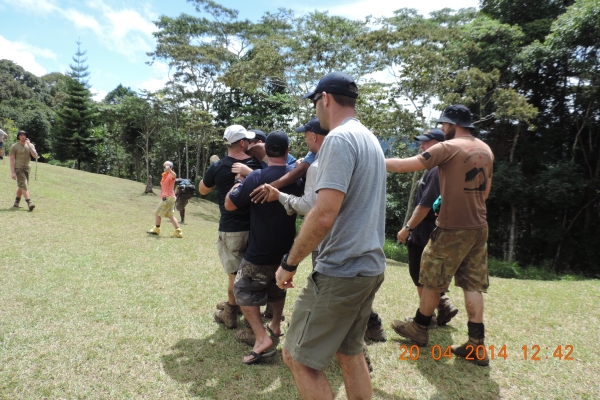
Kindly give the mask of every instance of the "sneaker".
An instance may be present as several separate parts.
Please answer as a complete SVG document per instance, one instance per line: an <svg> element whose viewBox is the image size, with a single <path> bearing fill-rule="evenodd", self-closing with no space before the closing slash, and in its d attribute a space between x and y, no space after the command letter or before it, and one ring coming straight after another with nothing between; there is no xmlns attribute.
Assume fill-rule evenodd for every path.
<svg viewBox="0 0 600 400"><path fill-rule="evenodd" d="M439 325L439 319L436 317L435 312L432 314L432 318L430 324L429 323L428 329L436 329ZM405 321L409 322L413 321L413 317L407 317L406 316Z"/></svg>
<svg viewBox="0 0 600 400"><path fill-rule="evenodd" d="M171 237L176 238L183 238L183 236L181 228L177 228L171 235Z"/></svg>
<svg viewBox="0 0 600 400"><path fill-rule="evenodd" d="M447 295L443 295L440 299L438 306L438 312L437 325L443 326L447 324L450 320L456 316L459 310L455 307Z"/></svg>
<svg viewBox="0 0 600 400"><path fill-rule="evenodd" d="M237 316L240 311L239 306L232 306L227 303L222 310L216 310L214 313L214 317L215 321L219 323L223 323L227 328L232 329L237 327Z"/></svg>
<svg viewBox="0 0 600 400"><path fill-rule="evenodd" d="M160 235L160 227L158 227L154 226L151 230L147 231L148 234L159 235Z"/></svg>
<svg viewBox="0 0 600 400"><path fill-rule="evenodd" d="M36 207L35 206L31 201L30 203L29 201L28 206L29 211L34 211L32 210Z"/></svg>
<svg viewBox="0 0 600 400"><path fill-rule="evenodd" d="M404 337L410 339L416 343L417 345L422 347L427 346L429 335L428 328L424 326L418 324L413 321L404 321L394 320L391 325L395 332Z"/></svg>
<svg viewBox="0 0 600 400"><path fill-rule="evenodd" d="M465 359L467 361L472 362L480 366L489 366L489 358L485 349L484 339L476 339L469 337L468 341L462 345L452 345L451 348L452 353L456 355L459 358ZM483 346L484 350L477 351L478 346ZM465 358L469 355L469 359ZM483 358L480 357L483 355Z"/></svg>

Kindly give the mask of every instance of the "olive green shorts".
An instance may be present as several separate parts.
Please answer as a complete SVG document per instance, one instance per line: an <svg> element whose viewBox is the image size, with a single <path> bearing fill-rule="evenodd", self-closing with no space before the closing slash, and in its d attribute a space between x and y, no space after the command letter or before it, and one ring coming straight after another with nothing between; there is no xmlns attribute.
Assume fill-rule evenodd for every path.
<svg viewBox="0 0 600 400"><path fill-rule="evenodd" d="M488 226L482 228L470 230L452 230L436 227L432 233L422 255L419 279L419 283L431 290L442 292L447 291L453 276L455 280L455 285L469 291L486 292L489 285L487 244L488 232Z"/></svg>
<svg viewBox="0 0 600 400"><path fill-rule="evenodd" d="M217 248L220 260L225 273L230 274L236 274L248 246L249 236L249 231L231 232L225 232L219 231L218 233Z"/></svg>
<svg viewBox="0 0 600 400"><path fill-rule="evenodd" d="M290 326L286 334L285 347L296 361L311 368L318 370L324 370L336 352L351 356L361 354L364 346L364 336L374 297L384 279L384 274L366 277L360 276L350 278L336 277L325 275L314 270L308 277L307 286L303 288L294 305Z"/></svg>
<svg viewBox="0 0 600 400"><path fill-rule="evenodd" d="M163 198L159 204L155 212L155 215L160 217L164 217L168 218L173 217L174 214L173 209L174 204L176 200L175 197L168 196L168 197Z"/></svg>
<svg viewBox="0 0 600 400"><path fill-rule="evenodd" d="M28 168L15 168L15 172L17 177L17 184L18 188L24 190L28 190L28 185L29 173L30 169Z"/></svg>

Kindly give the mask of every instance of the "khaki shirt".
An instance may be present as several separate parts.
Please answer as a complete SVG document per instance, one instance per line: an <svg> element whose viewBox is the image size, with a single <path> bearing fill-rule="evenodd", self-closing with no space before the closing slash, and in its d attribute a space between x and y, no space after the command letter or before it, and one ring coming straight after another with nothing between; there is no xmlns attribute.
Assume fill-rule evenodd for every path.
<svg viewBox="0 0 600 400"><path fill-rule="evenodd" d="M26 144L22 145L19 141L11 146L10 152L10 156L13 156L15 160L15 169L26 168L30 166L31 155L29 146Z"/></svg>

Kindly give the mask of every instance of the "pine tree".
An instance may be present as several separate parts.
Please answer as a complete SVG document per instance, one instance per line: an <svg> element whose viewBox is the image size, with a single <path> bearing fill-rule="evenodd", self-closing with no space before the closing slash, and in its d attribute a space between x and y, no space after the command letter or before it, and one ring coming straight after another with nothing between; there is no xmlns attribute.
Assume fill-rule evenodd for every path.
<svg viewBox="0 0 600 400"><path fill-rule="evenodd" d="M90 74L88 70L88 66L83 64L87 61L87 58L83 58L87 53L87 51L81 51L80 47L81 43L78 39L77 43L78 49L72 59L77 64L69 64L71 71L66 74L78 82L83 85L85 89L89 89L90 87L88 78Z"/></svg>

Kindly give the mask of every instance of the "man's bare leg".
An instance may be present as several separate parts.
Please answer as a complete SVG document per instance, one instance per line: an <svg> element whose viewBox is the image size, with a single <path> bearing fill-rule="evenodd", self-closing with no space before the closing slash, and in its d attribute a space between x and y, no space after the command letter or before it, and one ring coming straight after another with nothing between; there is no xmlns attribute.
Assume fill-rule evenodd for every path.
<svg viewBox="0 0 600 400"><path fill-rule="evenodd" d="M420 303L419 310L422 315L427 316L431 316L439 304L440 294L439 292L433 291L423 286L420 298Z"/></svg>
<svg viewBox="0 0 600 400"><path fill-rule="evenodd" d="M483 323L483 318L484 304L483 297L481 292L471 291L464 290L465 306L467 310L468 316L468 321L475 323Z"/></svg>
<svg viewBox="0 0 600 400"><path fill-rule="evenodd" d="M230 305L235 306L237 305L234 294L234 283L236 275L235 273L231 274L231 273L226 275L228 275L228 301Z"/></svg>
<svg viewBox="0 0 600 400"><path fill-rule="evenodd" d="M285 298L280 301L276 302L271 302L269 303L273 313L273 317L269 325L269 327L274 334L279 335L281 334L281 315L282 317L285 302Z"/></svg>
<svg viewBox="0 0 600 400"><path fill-rule="evenodd" d="M371 399L372 395L372 385L367 365L363 353L353 356L349 356L338 352L336 353L336 357L342 369L346 393L349 400Z"/></svg>
<svg viewBox="0 0 600 400"><path fill-rule="evenodd" d="M333 400L334 398L331 387L325 376L324 371L319 371L304 365L294 360L288 350L284 348L283 351L283 360L292 373L296 385L302 399L305 400Z"/></svg>
<svg viewBox="0 0 600 400"><path fill-rule="evenodd" d="M255 353L259 354L272 347L273 342L267 333L262 321L260 314L260 307L256 306L240 306L246 320L248 321L254 333L256 340L253 349ZM244 361L249 361L252 357L248 356L244 357Z"/></svg>
<svg viewBox="0 0 600 400"><path fill-rule="evenodd" d="M161 224L161 217L156 215L155 216L155 226L160 226Z"/></svg>

